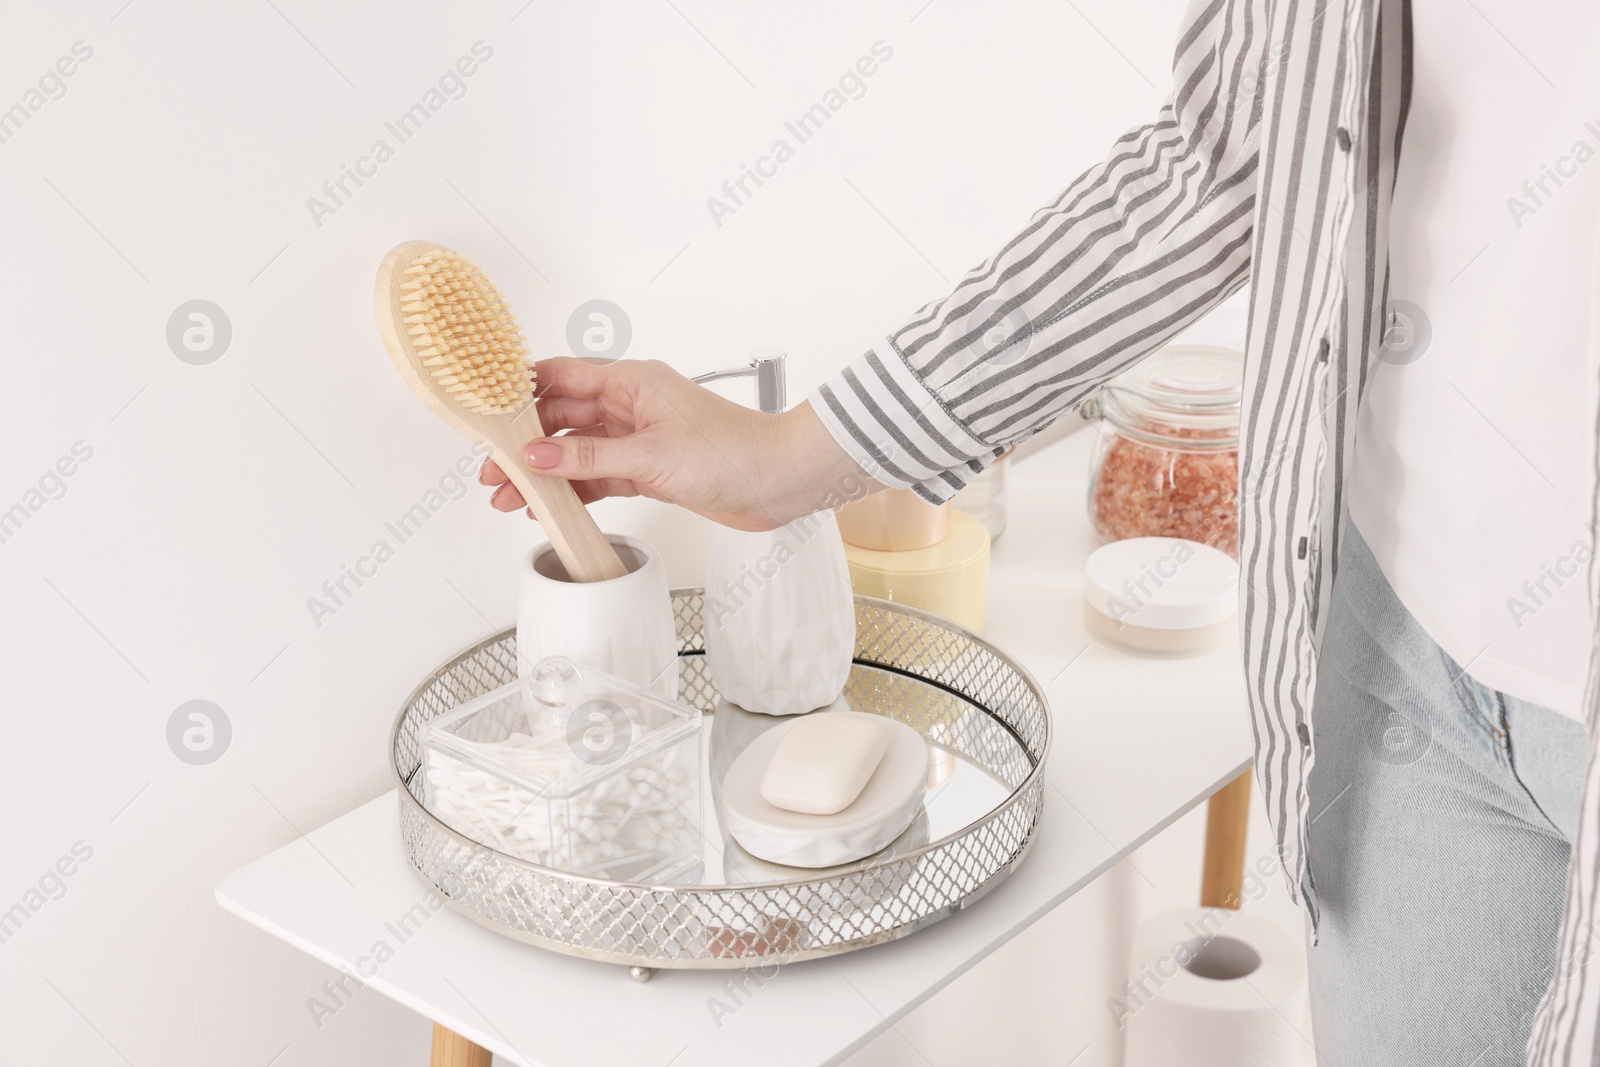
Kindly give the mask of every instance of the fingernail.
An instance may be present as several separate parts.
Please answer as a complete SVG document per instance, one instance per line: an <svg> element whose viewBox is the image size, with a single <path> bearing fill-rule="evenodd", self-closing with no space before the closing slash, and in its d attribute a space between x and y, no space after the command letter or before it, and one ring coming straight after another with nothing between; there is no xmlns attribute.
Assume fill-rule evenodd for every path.
<svg viewBox="0 0 1600 1067"><path fill-rule="evenodd" d="M561 448L549 442L536 442L528 445L525 449L525 459L530 467L543 469L558 466L561 460Z"/></svg>

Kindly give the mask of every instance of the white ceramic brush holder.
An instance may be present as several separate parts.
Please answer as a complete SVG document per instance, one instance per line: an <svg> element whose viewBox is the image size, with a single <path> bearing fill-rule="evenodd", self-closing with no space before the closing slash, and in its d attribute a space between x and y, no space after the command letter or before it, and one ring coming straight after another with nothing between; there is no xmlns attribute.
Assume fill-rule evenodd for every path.
<svg viewBox="0 0 1600 1067"><path fill-rule="evenodd" d="M606 535L628 572L620 578L585 583L573 582L549 542L534 547L523 563L517 622L518 673L526 677L539 659L557 654L650 690L669 700L677 699L679 677L677 642L670 591L660 551L643 540L617 535Z"/></svg>

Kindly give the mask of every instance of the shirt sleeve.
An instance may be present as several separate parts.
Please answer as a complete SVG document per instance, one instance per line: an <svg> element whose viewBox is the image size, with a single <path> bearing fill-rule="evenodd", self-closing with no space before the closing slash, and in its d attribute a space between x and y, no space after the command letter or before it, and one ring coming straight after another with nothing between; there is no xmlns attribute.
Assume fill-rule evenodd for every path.
<svg viewBox="0 0 1600 1067"><path fill-rule="evenodd" d="M1571 847L1564 915L1551 980L1535 1016L1527 1048L1529 1067L1596 1067L1600 1062L1600 965L1596 959L1600 941L1600 841L1600 631L1596 633L1592 647L1584 704L1587 710L1588 756L1576 835ZM1600 593L1600 561L1591 561L1588 576L1591 603ZM1596 500L1591 519L1600 519L1600 499Z"/></svg>
<svg viewBox="0 0 1600 1067"><path fill-rule="evenodd" d="M813 392L809 401L834 438L870 476L890 487L911 487L935 503L949 498L995 457L1075 408L1107 379L1124 370L1235 291L1249 276L1262 88L1283 56L1265 38L1264 0L1192 0L1173 62L1175 91L1155 121L1121 137L1106 160L1087 171L990 258L964 276L949 295L935 301Z"/></svg>

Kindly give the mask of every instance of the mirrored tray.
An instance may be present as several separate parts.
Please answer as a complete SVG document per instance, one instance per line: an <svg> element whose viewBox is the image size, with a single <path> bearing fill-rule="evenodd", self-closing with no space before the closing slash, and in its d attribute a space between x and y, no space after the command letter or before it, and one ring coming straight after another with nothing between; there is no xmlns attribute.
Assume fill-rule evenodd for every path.
<svg viewBox="0 0 1600 1067"><path fill-rule="evenodd" d="M978 899L1021 861L1032 839L1041 808L1051 724L1043 691L1021 666L973 633L928 612L858 596L855 660L843 698L853 710L892 717L917 729L930 744L929 789L921 816L887 848L855 864L821 869L787 867L755 859L724 834L718 816L721 779L736 756L759 734L787 720L745 712L718 697L706 666L701 635L701 590L673 592L680 651L680 698L710 718L702 732L705 807L701 861L651 884L616 881L542 867L486 846L452 830L424 809L418 738L425 722L516 678L515 632L509 629L459 654L426 679L404 704L391 735L393 766L400 785L400 821L404 847L415 871L457 910L509 936L571 955L632 966L640 979L654 968L739 968L817 958L893 940L954 913Z"/></svg>

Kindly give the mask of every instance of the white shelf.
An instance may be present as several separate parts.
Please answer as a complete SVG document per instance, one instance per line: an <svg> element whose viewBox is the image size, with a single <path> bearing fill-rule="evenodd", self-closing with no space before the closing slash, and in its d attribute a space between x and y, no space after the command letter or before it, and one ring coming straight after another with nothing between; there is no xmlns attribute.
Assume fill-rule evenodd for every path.
<svg viewBox="0 0 1600 1067"><path fill-rule="evenodd" d="M726 1064L813 1067L840 1061L1237 775L1250 762L1251 738L1236 646L1192 661L1139 660L1092 643L1081 623L1081 562L1096 543L1083 513L1088 434L1077 434L1031 455L1010 470L1011 524L994 549L987 636L1025 664L1049 692L1055 730L1044 816L1032 852L1017 872L973 907L906 940L831 959L793 965L740 985L737 972L660 972L647 984L632 983L622 968L559 956L504 938L447 909L420 911L410 932L398 923L428 892L406 862L399 841L394 793L386 794L227 877L216 890L226 909L325 962L361 975L380 942L391 954L365 980L367 985L524 1067L633 1067L644 1062L685 1067Z"/></svg>

